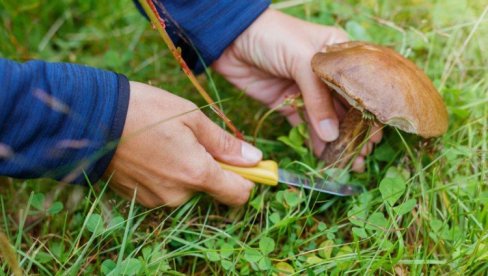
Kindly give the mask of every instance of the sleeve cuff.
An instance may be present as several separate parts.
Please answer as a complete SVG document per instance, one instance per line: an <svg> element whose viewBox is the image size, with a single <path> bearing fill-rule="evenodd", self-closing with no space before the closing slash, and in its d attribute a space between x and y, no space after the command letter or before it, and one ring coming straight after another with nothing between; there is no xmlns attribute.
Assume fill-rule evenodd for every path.
<svg viewBox="0 0 488 276"><path fill-rule="evenodd" d="M239 1L229 0L193 0L181 1L153 0L160 16L165 19L167 30L171 38L176 46L180 47L183 58L191 69L196 73L202 73L207 66L211 65L214 61L218 59L225 49L267 9L272 1L268 0ZM138 2L135 2L138 8L143 12Z"/></svg>
<svg viewBox="0 0 488 276"><path fill-rule="evenodd" d="M115 153L118 144L122 135L127 115L130 96L130 86L127 77L121 74L117 74L118 80L118 92L115 109L110 130L107 139L107 144L99 151L102 151L103 155L95 164L92 170L88 174L88 180L92 183L97 182L103 175L107 169Z"/></svg>
<svg viewBox="0 0 488 276"><path fill-rule="evenodd" d="M201 37L196 37L196 45L203 45L197 48L200 53L201 57L196 60L193 68L194 72L198 74L201 73L216 60L219 58L226 48L230 46L237 37L243 32L269 7L270 2L266 0L261 0L259 1L253 1L253 4L250 4L246 1L235 1L238 2L242 2L246 5L241 7L237 7L241 5L235 4L235 8L228 12L222 20L217 20L213 27L216 35L200 38Z"/></svg>

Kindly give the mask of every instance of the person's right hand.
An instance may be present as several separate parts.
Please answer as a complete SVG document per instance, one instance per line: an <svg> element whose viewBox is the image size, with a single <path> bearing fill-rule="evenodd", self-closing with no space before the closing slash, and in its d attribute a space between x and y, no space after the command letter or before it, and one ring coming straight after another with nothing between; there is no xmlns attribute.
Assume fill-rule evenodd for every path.
<svg viewBox="0 0 488 276"><path fill-rule="evenodd" d="M311 61L314 54L323 50L327 45L348 41L347 33L339 28L319 25L301 20L272 9L268 9L264 12L241 34L234 41L211 66L229 81L241 89L248 95L272 108L276 108L283 104L286 99L301 94L304 102L305 111L303 118L309 124L310 138L314 153L319 157L328 143L337 139L339 134L339 124L350 107L345 100L340 101L340 97L335 98L328 87L312 72ZM372 133L376 134L371 136L352 165L352 170L362 172L365 168L365 157L370 154L375 144L379 143L381 139L381 131L380 127L373 127ZM303 121L297 109L290 106L284 106L278 109L286 117L293 126Z"/></svg>
<svg viewBox="0 0 488 276"><path fill-rule="evenodd" d="M238 175L220 168L215 159L231 165L244 166L253 166L261 160L263 154L253 146L234 137L215 124L201 112L193 103L157 88L137 82L130 82L131 93L127 117L120 143L104 176L110 179L109 186L118 193L130 199L137 188L136 201L147 207L154 207L164 205L174 207L186 202L194 192L206 192L224 204L233 206L242 205L247 201L254 184Z"/></svg>

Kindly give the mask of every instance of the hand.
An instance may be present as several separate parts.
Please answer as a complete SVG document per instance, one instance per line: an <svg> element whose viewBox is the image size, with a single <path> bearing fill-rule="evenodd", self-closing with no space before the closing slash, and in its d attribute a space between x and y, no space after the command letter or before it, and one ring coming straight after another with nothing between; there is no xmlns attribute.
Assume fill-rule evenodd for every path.
<svg viewBox="0 0 488 276"><path fill-rule="evenodd" d="M241 166L253 166L262 159L262 153L251 145L235 138L212 122L192 103L160 89L136 82L130 82L131 92L127 117L120 143L105 175L106 179L111 177L109 184L113 190L125 197L132 198L134 192L137 188L137 201L148 208L162 205L177 206L187 201L194 192L206 192L221 202L228 205L242 205L247 201L254 184L238 175L221 169L215 159L229 164Z"/></svg>
<svg viewBox="0 0 488 276"><path fill-rule="evenodd" d="M268 9L244 32L226 49L222 55L213 65L214 69L247 94L272 108L279 106L287 97L302 94L306 109L305 118L311 125L311 140L315 154L320 155L324 148L325 143L337 139L338 135L338 125L347 108L345 101L332 97L330 91L312 71L310 62L313 55L326 45L348 41L347 33L337 28L323 26L303 21L273 10ZM381 131L376 127L371 133L375 133L361 151L360 155L353 163L353 171L364 171L364 157L372 151L373 145L381 140ZM279 109L288 119L293 126L300 123L301 119L296 110L289 106Z"/></svg>

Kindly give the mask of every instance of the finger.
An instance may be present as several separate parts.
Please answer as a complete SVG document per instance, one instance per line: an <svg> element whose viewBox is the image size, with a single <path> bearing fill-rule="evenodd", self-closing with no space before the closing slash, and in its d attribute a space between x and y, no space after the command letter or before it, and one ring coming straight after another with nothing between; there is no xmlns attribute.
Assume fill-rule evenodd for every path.
<svg viewBox="0 0 488 276"><path fill-rule="evenodd" d="M243 166L252 166L257 164L262 158L262 153L259 149L244 141L237 139L214 123L201 112L199 112L186 124L190 127L200 144L204 146L208 153L210 153L215 159L232 165Z"/></svg>
<svg viewBox="0 0 488 276"><path fill-rule="evenodd" d="M198 140L197 136L191 135L186 135L190 138L190 143L186 147L190 153L181 167L183 174L175 180L179 183L178 187L174 185L168 194L165 194L163 190L154 193L165 199L164 202L169 206L176 206L188 200L193 192L199 191L208 193L224 204L235 206L244 204L247 200L254 184L235 173L223 170L214 158Z"/></svg>
<svg viewBox="0 0 488 276"><path fill-rule="evenodd" d="M298 112L298 110L297 106L293 105L288 105L283 107L278 109L278 110L282 115L286 117L289 122L292 126L295 126L303 122L303 121ZM284 96L277 101L272 108L276 108L275 107L280 105L289 98L291 98L295 99L299 98L300 92L299 87L295 84L290 87L284 92Z"/></svg>
<svg viewBox="0 0 488 276"><path fill-rule="evenodd" d="M160 206L164 204L162 200L158 197L151 191L142 185L138 185L136 181L129 178L121 180L116 183L114 181L109 183L109 185L114 192L123 198L129 201L133 199L134 193L136 193L136 201L145 207L150 208L154 208Z"/></svg>
<svg viewBox="0 0 488 276"><path fill-rule="evenodd" d="M354 161L352 165L352 169L353 171L361 173L364 172L365 169L364 158L365 157L359 156Z"/></svg>
<svg viewBox="0 0 488 276"><path fill-rule="evenodd" d="M224 170L213 160L209 160L209 173L211 176L201 187L203 192L207 193L223 204L231 206L239 206L245 204L249 198L251 191L254 186L252 182L232 172ZM213 159L210 156L209 159Z"/></svg>
<svg viewBox="0 0 488 276"><path fill-rule="evenodd" d="M296 84L297 83L293 82L288 85L278 97L270 103L269 102L268 106L273 109L277 109L283 116L285 116L292 126L295 126L303 122L301 118L299 114L298 114L296 106L295 107L293 104L285 105L282 104L289 99L295 99L299 98L300 90Z"/></svg>
<svg viewBox="0 0 488 276"><path fill-rule="evenodd" d="M372 128L370 138L370 142L372 142L376 144L380 142L382 139L383 132L382 131L382 127L379 126L375 124Z"/></svg>
<svg viewBox="0 0 488 276"><path fill-rule="evenodd" d="M194 193L195 192L188 189L181 189L173 188L170 190L160 190L162 189L157 190L158 195L156 198L163 202L165 206L170 207L177 207L184 204L185 203L190 200Z"/></svg>
<svg viewBox="0 0 488 276"><path fill-rule="evenodd" d="M369 143L364 144L361 150L360 154L361 156L365 156L369 155L372 151L373 145L371 142L367 142Z"/></svg>
<svg viewBox="0 0 488 276"><path fill-rule="evenodd" d="M309 132L309 138L308 145L311 146L313 151L314 155L320 158L321 155L326 146L326 142L323 141L313 127L308 128ZM311 125L310 120L310 118L306 112L304 115L304 120L309 123L308 124L309 126Z"/></svg>
<svg viewBox="0 0 488 276"><path fill-rule="evenodd" d="M297 75L296 80L300 88L308 115L309 115L312 126L322 140L327 142L334 141L339 135L338 125L339 125L332 98L329 89L323 84L319 78L315 76L310 65L306 66L303 66Z"/></svg>
<svg viewBox="0 0 488 276"><path fill-rule="evenodd" d="M296 111L294 111L286 116L287 118L287 119L292 126L296 126L301 123L303 123L303 121L298 112Z"/></svg>
<svg viewBox="0 0 488 276"><path fill-rule="evenodd" d="M345 115L350 107L347 103L342 102L338 97L333 97L334 108L336 112L336 114L339 119L339 121L341 121L343 120Z"/></svg>
<svg viewBox="0 0 488 276"><path fill-rule="evenodd" d="M324 141L321 140L319 136L313 128L310 128L309 131L310 138L312 143L312 146L314 154L318 157L320 157L322 153L326 146Z"/></svg>

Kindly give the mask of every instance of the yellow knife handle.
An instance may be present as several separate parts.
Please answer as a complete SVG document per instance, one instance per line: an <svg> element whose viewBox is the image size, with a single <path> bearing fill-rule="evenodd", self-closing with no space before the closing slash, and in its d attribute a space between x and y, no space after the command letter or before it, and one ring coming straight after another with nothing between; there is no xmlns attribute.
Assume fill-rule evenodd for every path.
<svg viewBox="0 0 488 276"><path fill-rule="evenodd" d="M238 174L245 178L254 182L272 186L278 185L278 164L274 161L270 160L266 160L258 163L258 165L254 167L241 167L224 164L219 162L220 166L224 169Z"/></svg>

